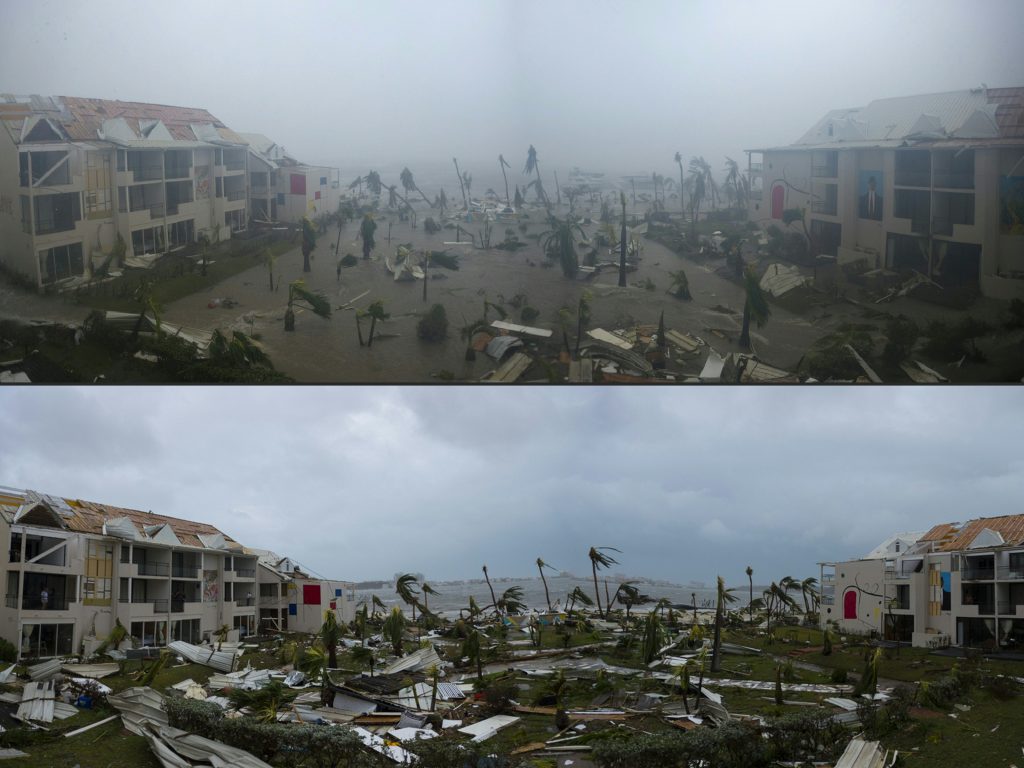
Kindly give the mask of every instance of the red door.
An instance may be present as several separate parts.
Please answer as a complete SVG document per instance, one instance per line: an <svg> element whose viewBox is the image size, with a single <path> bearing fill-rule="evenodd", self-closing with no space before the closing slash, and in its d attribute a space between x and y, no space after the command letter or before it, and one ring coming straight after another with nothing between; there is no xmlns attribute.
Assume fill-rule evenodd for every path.
<svg viewBox="0 0 1024 768"><path fill-rule="evenodd" d="M771 217L775 219L782 219L785 200L785 186L778 184L772 187L771 196Z"/></svg>
<svg viewBox="0 0 1024 768"><path fill-rule="evenodd" d="M845 592L843 597L844 613L844 619L857 619L857 590L851 589Z"/></svg>

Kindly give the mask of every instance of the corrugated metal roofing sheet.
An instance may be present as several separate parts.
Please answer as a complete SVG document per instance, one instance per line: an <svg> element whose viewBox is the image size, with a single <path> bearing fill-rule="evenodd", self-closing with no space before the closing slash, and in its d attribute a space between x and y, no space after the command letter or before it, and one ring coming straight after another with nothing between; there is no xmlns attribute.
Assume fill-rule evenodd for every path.
<svg viewBox="0 0 1024 768"><path fill-rule="evenodd" d="M994 531L1000 534L1007 545L1016 546L1024 543L1024 515L1010 515L998 517L982 518L970 521L966 524L954 535L936 548L942 551L955 551L965 549L969 546L976 536L986 529Z"/></svg>
<svg viewBox="0 0 1024 768"><path fill-rule="evenodd" d="M52 681L38 683L34 682L27 683L23 689L21 702L17 711L17 716L22 719L44 722L52 722L54 714L54 687Z"/></svg>

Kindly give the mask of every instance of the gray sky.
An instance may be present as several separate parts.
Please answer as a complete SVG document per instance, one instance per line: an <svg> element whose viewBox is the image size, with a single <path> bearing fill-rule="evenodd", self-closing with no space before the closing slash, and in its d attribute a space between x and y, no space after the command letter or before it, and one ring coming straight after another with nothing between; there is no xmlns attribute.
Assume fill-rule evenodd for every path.
<svg viewBox="0 0 1024 768"><path fill-rule="evenodd" d="M712 583L717 573L741 585L747 563L759 579L817 575L816 561L863 555L893 532L927 529L936 523L1022 512L1024 400L1017 388L619 388L355 387L333 388L32 388L0 390L0 484L210 522L245 544L285 553L328 577L358 580L390 577L397 571L421 571L433 580L477 577L484 562L495 576L530 576L536 557L581 575L588 572L588 546L618 546L623 573Z"/></svg>
<svg viewBox="0 0 1024 768"><path fill-rule="evenodd" d="M339 164L347 178L385 164L420 166L456 156L477 177L503 153L519 172L530 143L536 145L543 169L577 165L614 170L674 172L673 154L704 155L719 169L726 154L741 160L743 149L792 142L829 109L862 105L875 98L976 87L1024 85L1024 17L1019 0L909 0L726 2L551 2L547 0L392 2L294 2L179 0L157 3L134 0L40 0L5 4L0 41L0 91L100 97L205 107L236 130L266 133L305 161Z"/></svg>

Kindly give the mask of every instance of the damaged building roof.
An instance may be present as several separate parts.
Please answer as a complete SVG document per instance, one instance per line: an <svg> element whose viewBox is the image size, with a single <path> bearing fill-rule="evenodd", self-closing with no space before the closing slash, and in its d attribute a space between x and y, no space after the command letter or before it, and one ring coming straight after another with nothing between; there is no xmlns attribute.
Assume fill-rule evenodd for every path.
<svg viewBox="0 0 1024 768"><path fill-rule="evenodd" d="M934 543L934 551L955 551L968 549L975 540L982 532L987 530L997 534L1002 540L1001 545L1014 546L1024 544L1024 514L974 519L963 524L957 523L946 523L935 526L921 537L921 541Z"/></svg>
<svg viewBox="0 0 1024 768"><path fill-rule="evenodd" d="M136 510L75 499L66 499L26 490L19 493L12 489L4 489L4 495L1 499L0 512L8 522L59 528L79 533L115 536L141 542L178 544L188 547L242 551L241 545L212 525Z"/></svg>

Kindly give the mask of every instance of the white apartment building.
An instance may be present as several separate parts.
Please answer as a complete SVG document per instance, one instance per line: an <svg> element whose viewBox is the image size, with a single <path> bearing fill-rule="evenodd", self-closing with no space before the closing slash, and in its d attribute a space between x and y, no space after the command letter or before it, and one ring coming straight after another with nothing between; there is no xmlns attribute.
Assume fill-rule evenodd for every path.
<svg viewBox="0 0 1024 768"><path fill-rule="evenodd" d="M355 617L355 588L353 583L323 579L308 573L295 561L266 550L251 550L259 555L257 576L258 598L258 625L262 631L291 631L314 633L319 631L327 611L333 611L339 624L352 622Z"/></svg>
<svg viewBox="0 0 1024 768"><path fill-rule="evenodd" d="M815 256L834 256L840 264L864 259L870 268L881 267L896 271L914 269L946 288L977 288L982 294L1003 299L1024 298L1024 87L990 89L986 88L876 100L861 108L831 110L792 145L747 151L752 190L749 216L764 228L774 224L783 229L783 210L805 208Z"/></svg>
<svg viewBox="0 0 1024 768"><path fill-rule="evenodd" d="M275 222L298 223L305 217L313 219L319 216L336 212L341 198L340 170L332 167L306 165L287 154L285 148L263 135L256 133L242 133L242 137L248 144L250 177L251 183L249 204L253 220L259 222Z"/></svg>
<svg viewBox="0 0 1024 768"><path fill-rule="evenodd" d="M821 563L822 599L820 617L823 626L833 620L843 634L876 634L891 640L909 641L919 647L964 646L1020 652L1024 645L1024 514L936 525L927 532L897 534L860 559Z"/></svg>
<svg viewBox="0 0 1024 768"><path fill-rule="evenodd" d="M0 612L0 636L17 646L21 658L43 658L75 654L95 648L120 620L137 645L162 646L175 639L199 644L226 624L240 636L256 633L256 555L211 525L85 501L55 497L31 491L0 487L0 538L8 542L4 563L6 578L5 602Z"/></svg>
<svg viewBox="0 0 1024 768"><path fill-rule="evenodd" d="M87 278L111 256L119 234L126 245L126 257L166 253L195 242L202 232L213 242L248 228L248 149L243 139L204 109L73 97L25 97L0 94L0 267L23 276L41 289Z"/></svg>

